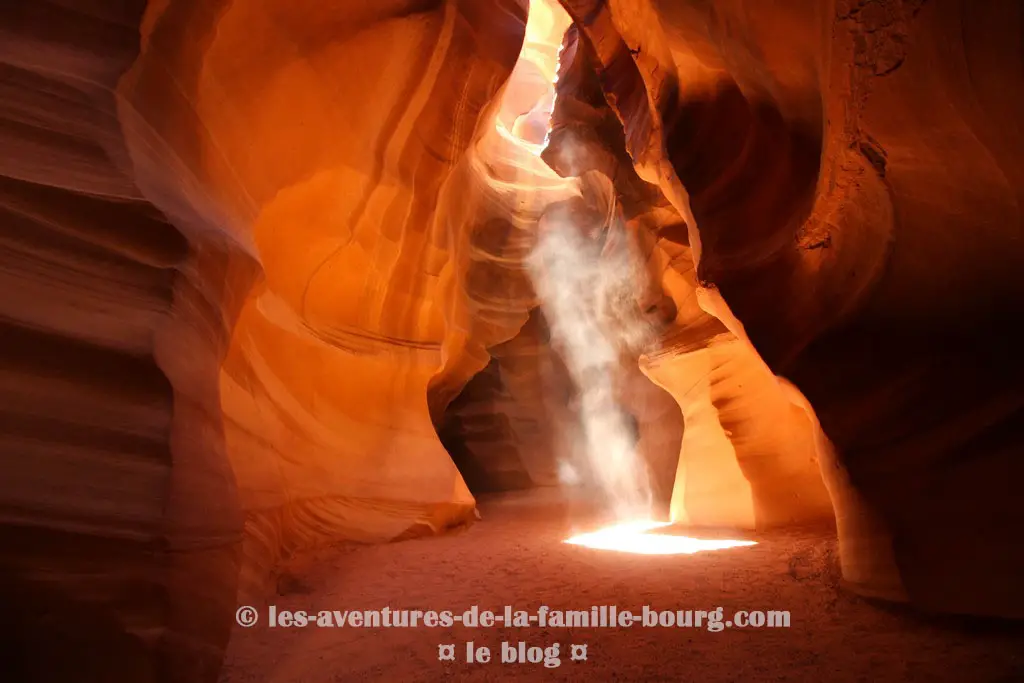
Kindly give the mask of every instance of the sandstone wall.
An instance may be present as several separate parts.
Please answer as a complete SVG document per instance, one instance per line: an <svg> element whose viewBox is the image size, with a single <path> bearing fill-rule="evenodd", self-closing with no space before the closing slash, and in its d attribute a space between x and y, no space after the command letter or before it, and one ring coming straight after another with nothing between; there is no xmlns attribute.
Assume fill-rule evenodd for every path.
<svg viewBox="0 0 1024 683"><path fill-rule="evenodd" d="M823 474L836 508L845 578L858 591L912 601L927 608L978 614L1022 615L1016 580L1024 563L1018 539L1022 513L1014 492L1021 473L1021 365L1018 319L1021 311L1021 138L1014 122L1021 112L1020 87L1018 4L1011 2L684 2L621 0L605 5L568 1L599 58L602 89L626 128L626 145L642 177L658 184L689 227L686 237L697 265L698 299L739 339L748 340L774 372L790 379L794 406L808 399L836 453L822 443Z"/></svg>

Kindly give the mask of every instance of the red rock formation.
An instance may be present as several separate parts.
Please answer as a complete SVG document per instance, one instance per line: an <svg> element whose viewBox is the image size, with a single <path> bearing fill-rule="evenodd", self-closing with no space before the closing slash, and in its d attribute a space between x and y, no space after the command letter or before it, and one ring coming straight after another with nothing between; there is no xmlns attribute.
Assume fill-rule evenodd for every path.
<svg viewBox="0 0 1024 683"><path fill-rule="evenodd" d="M860 592L908 599L928 609L1021 616L1024 610L1015 580L1024 564L1018 540L1022 519L1010 483L1020 478L1021 367L1016 331L1006 324L1020 309L1021 220L1020 137L1009 121L1022 106L1013 87L1021 73L1009 65L1020 46L1015 3L901 2L799 4L783 9L753 2L678 3L622 0L608 3L566 2L597 55L603 91L626 127L626 146L644 177L658 184L689 224L702 308L720 318L737 337L749 339L774 372L790 378L810 401L837 453L823 471L836 508L845 577Z"/></svg>
<svg viewBox="0 0 1024 683"><path fill-rule="evenodd" d="M440 437L474 493L496 492L543 486L554 486L559 484L558 461L572 439L572 428L575 418L568 406L573 390L563 363L550 346L550 333L539 309L534 309L526 323L514 338L488 349L492 359L486 368L474 376L445 412L439 430Z"/></svg>
<svg viewBox="0 0 1024 683"><path fill-rule="evenodd" d="M5 589L40 595L58 614L88 612L103 629L68 623L62 638L102 653L120 639L133 644L119 661L74 662L77 680L106 679L122 667L124 679L201 681L215 677L240 586L243 595L262 594L268 573L291 550L328 538L385 540L469 520L475 503L433 429L431 418L487 360L485 348L512 336L527 318L528 303L505 286L490 321L471 316L473 305L489 296L474 279L474 263L500 269L503 250L480 262L470 244L488 220L489 185L476 190L477 202L465 200L482 154L464 152L481 142L491 105L517 59L526 9L517 3L452 2L339 10L310 3L209 3L172 0L114 17L95 9L81 26L72 11L48 5L4 9L14 41L5 41L8 131L20 146L5 161L5 205L18 219L4 231L15 246L12 275L25 293L9 304L11 377L4 383L6 414L18 430L5 431L3 529L12 551ZM36 647L52 636L37 619L25 619L20 637ZM26 443L41 455L7 466ZM82 118L61 131L58 106ZM174 222L172 230L144 196Z"/></svg>
<svg viewBox="0 0 1024 683"><path fill-rule="evenodd" d="M697 304L692 259L680 217L658 189L637 177L627 154L627 141L608 119L616 119L602 96L595 55L588 40L578 41L576 31L570 33L563 56L550 144L544 154L554 168L571 175L592 171L614 178L630 229L643 245L649 279L637 285L637 305L659 330L660 340L639 361L643 373L675 397L685 421L672 493L671 517L678 522L710 526L764 527L831 519L831 506L819 475L813 423L801 408L795 406L753 349Z"/></svg>
<svg viewBox="0 0 1024 683"><path fill-rule="evenodd" d="M3 212L3 356L0 512L3 636L15 658L9 680L154 680L161 674L176 680L208 680L217 673L234 606L242 523L232 474L220 443L217 374L231 320L207 307L182 307L182 284L199 259L180 232L146 201L130 170L114 93L118 79L137 56L143 2L79 13L54 3L6 3L0 11L3 154L0 184ZM213 278L205 293L218 298L224 285ZM204 257L216 266L216 253Z"/></svg>

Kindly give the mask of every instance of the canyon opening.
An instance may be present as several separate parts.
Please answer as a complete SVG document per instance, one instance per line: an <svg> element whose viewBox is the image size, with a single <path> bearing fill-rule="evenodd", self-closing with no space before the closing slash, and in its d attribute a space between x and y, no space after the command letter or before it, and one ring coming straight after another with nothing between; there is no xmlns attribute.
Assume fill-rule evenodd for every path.
<svg viewBox="0 0 1024 683"><path fill-rule="evenodd" d="M116 6L82 0L13 1L0 6L0 256L1 268L0 635L7 644L0 680L13 682L326 683L336 681L933 681L997 683L1024 679L1024 517L1017 490L1024 477L1024 278L1023 7L1012 0L387 0L129 0Z"/></svg>

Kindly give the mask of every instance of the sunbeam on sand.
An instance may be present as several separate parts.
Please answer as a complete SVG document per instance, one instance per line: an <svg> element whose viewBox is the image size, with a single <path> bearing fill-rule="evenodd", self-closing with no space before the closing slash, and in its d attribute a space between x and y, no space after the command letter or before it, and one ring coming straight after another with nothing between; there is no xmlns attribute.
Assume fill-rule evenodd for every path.
<svg viewBox="0 0 1024 683"><path fill-rule="evenodd" d="M756 545L754 541L740 540L700 539L687 536L650 532L670 526L671 522L662 522L642 520L611 525L593 532L577 535L567 539L564 543L596 549L651 555L693 554L698 552Z"/></svg>

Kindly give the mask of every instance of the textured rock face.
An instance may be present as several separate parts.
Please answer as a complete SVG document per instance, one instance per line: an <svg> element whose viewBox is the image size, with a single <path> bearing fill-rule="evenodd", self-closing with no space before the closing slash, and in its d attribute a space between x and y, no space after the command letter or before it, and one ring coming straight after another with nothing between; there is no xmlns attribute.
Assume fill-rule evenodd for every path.
<svg viewBox="0 0 1024 683"><path fill-rule="evenodd" d="M535 308L530 318L514 338L489 349L492 359L486 368L474 376L445 412L439 431L442 440L472 490L477 493L513 490L558 483L557 453L569 435L560 431L559 426L570 424L572 419L567 407L572 388L560 359L549 347L550 332L539 310Z"/></svg>
<svg viewBox="0 0 1024 683"><path fill-rule="evenodd" d="M327 537L377 541L441 529L471 519L474 501L432 426L452 398L488 361L487 348L510 339L526 320L533 296L514 262L529 249L528 227L545 204L568 190L566 182L548 173L548 188L523 169L493 125L497 95L516 59L523 33L524 8L515 3L445 3L421 7L342 8L299 4L272 10L260 3L233 3L213 12L207 3L150 7L140 57L121 83L124 124L135 167L149 196L183 223L197 245L219 244L228 254L218 273L237 312L219 379L226 456L235 474L246 524L241 594L261 594L259 582L284 554Z"/></svg>
<svg viewBox="0 0 1024 683"><path fill-rule="evenodd" d="M1020 616L1024 611L1015 577L1021 575L1021 512L1012 491L1021 474L1021 368L1017 327L1006 324L1019 316L1021 247L1019 133L1007 122L1022 110L1018 94L1019 8L1015 3L914 2L796 3L783 8L763 3L621 1L607 3L567 2L598 62L604 94L625 125L626 146L644 177L657 183L689 225L686 236L697 264L698 298L737 338L750 341L774 372L789 378L813 406L836 452L822 444L823 473L836 508L845 578L859 591L910 600L929 609Z"/></svg>
<svg viewBox="0 0 1024 683"><path fill-rule="evenodd" d="M832 519L831 504L820 477L814 424L803 408L795 407L780 383L747 342L741 340L698 304L692 257L682 218L658 187L644 182L634 171L621 124L603 94L596 34L571 30L563 53L550 141L544 156L553 167L566 174L598 173L614 179L628 231L638 243L646 260L646 270L634 287L638 312L657 333L657 339L630 362L674 398L686 424L675 454L675 476L662 477L671 492L671 519L695 525L759 528ZM654 459L667 460L663 452Z"/></svg>
<svg viewBox="0 0 1024 683"><path fill-rule="evenodd" d="M143 3L76 12L54 3L5 3L0 11L0 65L2 86L0 195L3 288L0 338L3 350L0 506L2 637L10 647L3 677L10 680L154 680L161 673L180 680L207 680L216 674L234 603L241 524L233 478L219 441L217 372L229 322L204 307L181 306L183 275L197 263L186 239L144 197L130 170L113 89L137 55ZM186 361L191 381L182 380L181 362Z"/></svg>
<svg viewBox="0 0 1024 683"><path fill-rule="evenodd" d="M525 7L517 3L283 4L174 2L134 6L122 16L82 7L89 21L56 5L5 7L5 135L16 154L3 160L7 290L22 292L4 303L6 359L3 497L5 591L37 601L12 600L11 623L36 680L68 677L34 647L79 647L96 658L66 660L78 680L210 680L215 677L237 596L262 596L272 566L291 550L329 537L379 541L446 527L471 518L474 501L434 430L431 419L487 361L485 348L510 338L527 319L530 297L501 264L517 226L493 225L506 211L477 167L501 153L466 151L486 143L479 128L516 60L524 31ZM68 618L64 627L20 613L42 604ZM504 188L505 193L541 202L532 182Z"/></svg>

